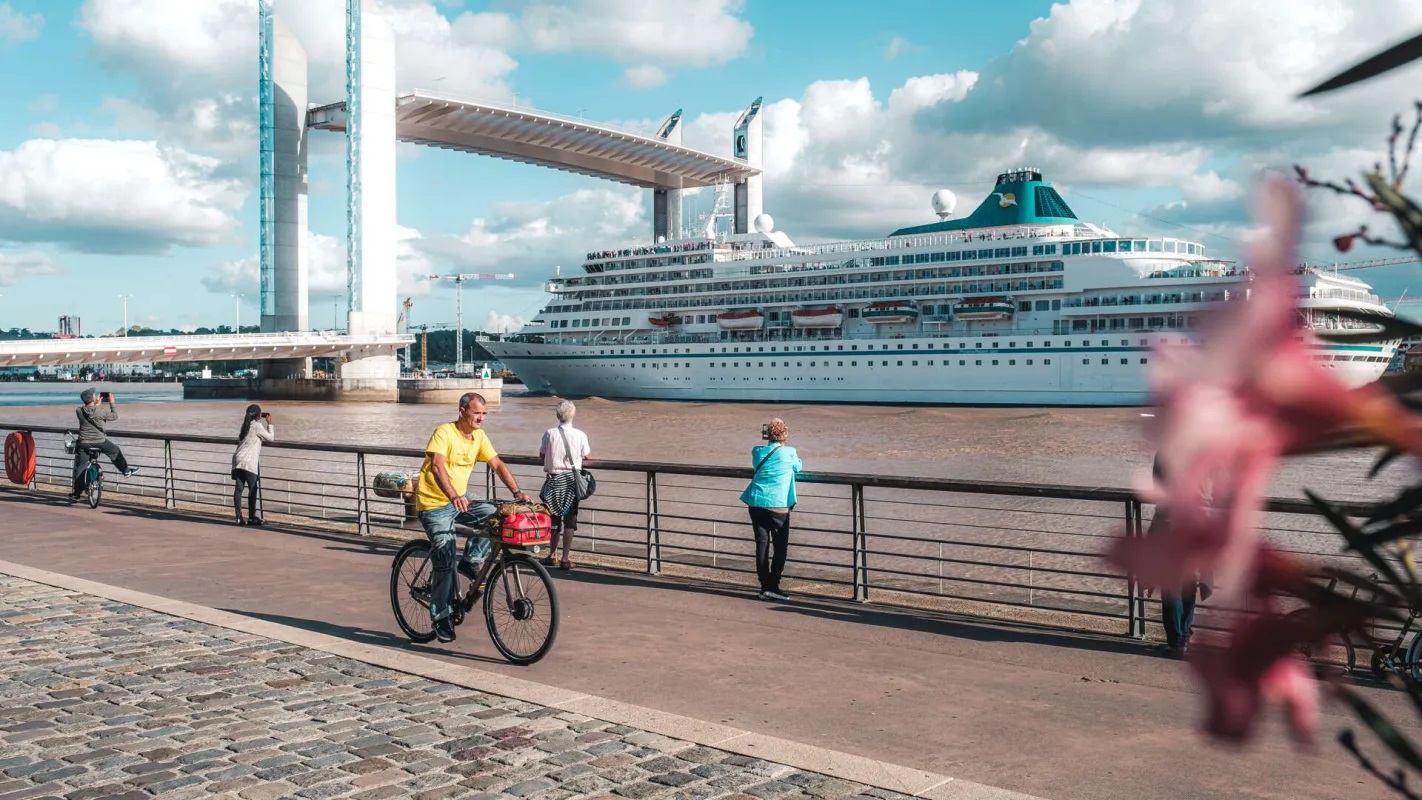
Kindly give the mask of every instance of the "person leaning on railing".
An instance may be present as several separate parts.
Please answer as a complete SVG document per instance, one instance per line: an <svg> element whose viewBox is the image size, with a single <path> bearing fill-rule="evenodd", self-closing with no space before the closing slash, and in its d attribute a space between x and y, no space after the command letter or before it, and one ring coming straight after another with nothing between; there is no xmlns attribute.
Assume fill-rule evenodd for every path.
<svg viewBox="0 0 1422 800"><path fill-rule="evenodd" d="M546 476L539 498L553 511L554 525L549 553L542 563L553 567L560 540L562 544L561 570L572 570L574 565L570 557L571 545L577 529L579 501L577 490L577 471L582 469L585 461L590 460L590 443L586 434L572 425L577 409L571 401L563 400L556 407L555 412L559 425L544 432L539 451Z"/></svg>
<svg viewBox="0 0 1422 800"><path fill-rule="evenodd" d="M770 443L754 447L751 453L754 470L751 481L739 498L748 506L755 539L757 572L761 588L759 599L785 601L789 597L781 590L780 583L786 559L790 528L790 514L796 503L795 475L802 470L802 463L795 449L787 446L788 426L778 417L763 428L763 437Z"/></svg>
<svg viewBox="0 0 1422 800"><path fill-rule="evenodd" d="M262 526L265 522L257 513L260 487L259 476L260 454L263 442L272 442L275 437L271 414L263 412L258 404L250 404L245 411L244 419L239 432L238 445L233 455L231 476L234 481L233 502L236 525ZM241 503L244 486L248 496L248 518L244 521L241 511Z"/></svg>
<svg viewBox="0 0 1422 800"><path fill-rule="evenodd" d="M530 502L531 498L520 490L510 470L497 454L482 427L487 411L485 399L477 393L469 392L460 397L458 420L436 427L425 449L425 457L415 489L415 504L420 522L432 545L431 615L436 636L442 642L452 642L456 635L450 618L456 565L462 574L473 580L492 546L488 538L476 535L468 538L463 559L457 557L457 524L478 528L496 512L496 506L468 490L469 477L477 463L486 462L518 501Z"/></svg>

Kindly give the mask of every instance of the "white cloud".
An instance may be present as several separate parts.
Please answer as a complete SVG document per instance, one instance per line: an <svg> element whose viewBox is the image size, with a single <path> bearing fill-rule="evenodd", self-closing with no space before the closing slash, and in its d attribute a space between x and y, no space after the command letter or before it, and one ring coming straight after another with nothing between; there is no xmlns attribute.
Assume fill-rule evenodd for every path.
<svg viewBox="0 0 1422 800"><path fill-rule="evenodd" d="M535 51L586 53L606 56L626 66L625 81L636 89L662 85L667 67L704 67L726 62L744 53L755 31L750 23L738 16L743 4L740 0L662 0L653 4L638 0L569 0L560 3L541 0L524 5L519 22L526 41Z"/></svg>
<svg viewBox="0 0 1422 800"><path fill-rule="evenodd" d="M646 214L644 193L633 190L579 190L556 200L497 203L493 217L474 219L464 234L429 237L413 241L414 249L435 264L457 264L459 271L514 272L513 286L537 286L551 277L557 264L572 272L581 264L589 250L617 246L648 238L651 224Z"/></svg>
<svg viewBox="0 0 1422 800"><path fill-rule="evenodd" d="M209 152L235 155L255 148L256 74L254 64L258 46L256 4L250 0L86 0L78 23L91 37L102 62L137 75L141 89L135 97L105 102L125 128ZM506 79L517 64L502 48L515 38L514 22L505 15L464 13L450 19L427 0L387 0L382 8L396 36L397 91L438 86L462 95L495 100L513 97ZM306 0L278 4L278 11L308 53L311 103L333 102L344 98L344 0Z"/></svg>
<svg viewBox="0 0 1422 800"><path fill-rule="evenodd" d="M527 322L526 318L520 315L513 315L492 310L487 312L483 326L481 330L488 333L509 333L519 331Z"/></svg>
<svg viewBox="0 0 1422 800"><path fill-rule="evenodd" d="M319 295L345 294L347 283L347 267L345 241L341 238L315 232L307 232L307 261L309 288L314 315ZM398 293L402 296L427 294L430 289L428 280L415 276L431 274L432 269L429 259L415 246L422 237L419 231L397 225L396 265ZM259 292L259 256L250 256L217 264L200 282L211 292L223 293L240 292L255 297Z"/></svg>
<svg viewBox="0 0 1422 800"><path fill-rule="evenodd" d="M48 254L30 251L32 252L0 252L0 286L13 286L19 283L22 278L30 276L59 274L62 270Z"/></svg>
<svg viewBox="0 0 1422 800"><path fill-rule="evenodd" d="M27 14L14 10L10 2L0 2L0 40L16 44L34 40L41 34L45 18L39 13Z"/></svg>
<svg viewBox="0 0 1422 800"><path fill-rule="evenodd" d="M889 41L884 50L883 57L885 61L892 61L901 55L918 48L902 36L895 34Z"/></svg>
<svg viewBox="0 0 1422 800"><path fill-rule="evenodd" d="M23 242L52 242L70 249L98 253L158 253L176 245L201 246L231 240L239 225L234 215L247 194L238 181L221 177L218 161L176 148L162 147L153 142L69 139L38 139L25 142L13 151L0 151L0 240Z"/></svg>
<svg viewBox="0 0 1422 800"><path fill-rule="evenodd" d="M34 125L31 129L32 134L37 137L47 139L57 139L62 137L62 130L57 124L50 122L42 122Z"/></svg>
<svg viewBox="0 0 1422 800"><path fill-rule="evenodd" d="M59 99L57 95L52 93L40 95L26 107L32 111L39 113L51 113L59 108Z"/></svg>

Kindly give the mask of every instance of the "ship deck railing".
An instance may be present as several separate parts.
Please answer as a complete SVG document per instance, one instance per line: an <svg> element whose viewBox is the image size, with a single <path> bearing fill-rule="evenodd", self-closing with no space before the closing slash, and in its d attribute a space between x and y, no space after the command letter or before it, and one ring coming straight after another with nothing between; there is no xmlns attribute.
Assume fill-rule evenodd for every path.
<svg viewBox="0 0 1422 800"><path fill-rule="evenodd" d="M1127 487L969 480L876 473L813 471L799 474L794 536L786 569L786 589L793 593L918 609L1024 619L1059 627L1141 637L1160 615L1158 599L1150 599L1135 576L1110 566L1100 556L1119 536L1140 537L1148 530L1154 511ZM588 464L598 475L598 494L580 503L580 524L574 544L580 566L684 577L755 591L754 540L740 494L752 472L748 453L743 467L599 459ZM271 528L294 533L357 537L362 547L393 551L400 541L425 537L407 499L377 495L372 482L381 472L415 472L423 462L423 447L277 440L263 447L261 514ZM143 473L105 487L107 513L169 514L209 520L231 519L230 457L235 438L111 429L108 434ZM1315 567L1367 568L1358 555L1340 551L1337 535L1311 504L1295 499L1269 499L1260 536ZM38 469L29 485L0 487L8 498L60 504L69 487L73 457L64 453L63 428L0 419L0 435L23 430L35 436ZM519 484L535 491L543 476L540 457L513 454L520 448L495 426L492 432ZM809 464L825 443L803 437L794 443ZM480 469L470 482L494 497L495 475ZM1344 502L1339 509L1350 516L1367 515L1370 505ZM745 414L747 453L761 419ZM1212 626L1207 604L1197 626Z"/></svg>

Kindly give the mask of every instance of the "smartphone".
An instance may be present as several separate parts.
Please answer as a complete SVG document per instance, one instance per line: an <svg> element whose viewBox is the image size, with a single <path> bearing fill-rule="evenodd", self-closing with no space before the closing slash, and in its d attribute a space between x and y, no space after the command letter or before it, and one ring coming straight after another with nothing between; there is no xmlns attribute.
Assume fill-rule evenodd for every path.
<svg viewBox="0 0 1422 800"><path fill-rule="evenodd" d="M770 437L769 432L769 424L763 424L762 427L761 434L762 440L769 441Z"/></svg>
<svg viewBox="0 0 1422 800"><path fill-rule="evenodd" d="M101 401L108 402L112 402L112 396L110 392L101 392L100 397Z"/></svg>

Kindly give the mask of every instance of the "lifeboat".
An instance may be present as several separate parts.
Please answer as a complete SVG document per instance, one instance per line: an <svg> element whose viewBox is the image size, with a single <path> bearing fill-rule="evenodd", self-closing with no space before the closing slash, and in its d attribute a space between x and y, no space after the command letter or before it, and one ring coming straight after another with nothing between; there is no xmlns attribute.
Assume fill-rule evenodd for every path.
<svg viewBox="0 0 1422 800"><path fill-rule="evenodd" d="M861 317L872 324L902 324L916 322L919 317L919 310L909 301L873 302L862 310Z"/></svg>
<svg viewBox="0 0 1422 800"><path fill-rule="evenodd" d="M652 326L660 328L666 328L671 326L675 323L675 318L673 314L669 312L658 314L649 315L649 322Z"/></svg>
<svg viewBox="0 0 1422 800"><path fill-rule="evenodd" d="M719 314L718 319L719 327L724 330L758 330L762 328L765 318L763 313L755 309L738 311L730 311Z"/></svg>
<svg viewBox="0 0 1422 800"><path fill-rule="evenodd" d="M1015 311L1015 305L1010 301L1000 297L970 299L958 302L953 307L953 313L956 318L966 320L1003 320L1011 318Z"/></svg>
<svg viewBox="0 0 1422 800"><path fill-rule="evenodd" d="M791 312L791 318L792 326L796 328L837 328L842 325L844 316L842 309L835 307L808 309L798 309Z"/></svg>

